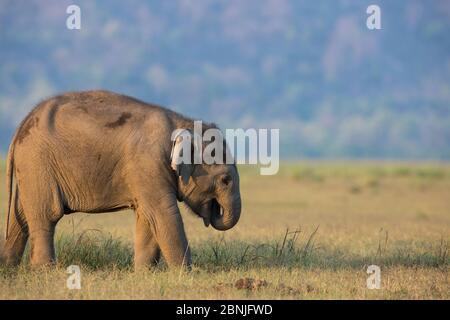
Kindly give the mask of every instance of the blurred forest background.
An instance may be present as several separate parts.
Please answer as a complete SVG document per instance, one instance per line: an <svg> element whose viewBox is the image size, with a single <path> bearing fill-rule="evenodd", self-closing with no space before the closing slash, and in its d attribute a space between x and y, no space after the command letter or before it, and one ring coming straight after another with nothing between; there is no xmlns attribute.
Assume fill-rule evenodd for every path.
<svg viewBox="0 0 450 320"><path fill-rule="evenodd" d="M116 91L169 107L188 115L217 123L223 128L232 127L280 128L281 157L286 158L333 158L450 159L450 1L390 0L319 0L315 1L261 0L94 1L28 0L0 0L0 153L5 153L15 127L32 107L46 97L64 91L100 88ZM366 9L371 3L381 6L382 30L368 30L366 26ZM75 3L81 7L81 30L67 30L66 25L66 7Z"/></svg>

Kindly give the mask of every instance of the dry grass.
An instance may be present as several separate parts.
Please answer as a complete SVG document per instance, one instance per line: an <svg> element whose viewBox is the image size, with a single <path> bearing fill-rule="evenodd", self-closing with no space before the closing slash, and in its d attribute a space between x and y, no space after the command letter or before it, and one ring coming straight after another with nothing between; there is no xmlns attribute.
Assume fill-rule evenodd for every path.
<svg viewBox="0 0 450 320"><path fill-rule="evenodd" d="M132 212L126 212L96 215L77 214L63 218L58 228L57 242L58 266L50 269L30 270L26 259L19 269L0 269L0 298L12 299L21 298L52 299L56 298L95 299L110 298L131 299L188 299L250 299L318 299L324 298L379 299L450 299L450 257L450 166L442 164L355 162L314 163L284 163L278 176L259 176L256 169L246 167L241 170L242 193L244 206L241 220L235 228L224 233L205 228L199 219L188 214L184 214L186 228L193 252L194 269L189 273L168 269L162 264L150 272L132 272L132 246L134 217ZM79 264L82 271L82 290L68 290L66 286L66 267L72 264ZM381 290L366 289L367 267L372 264L380 265L382 273ZM0 189L1 203L5 203L3 183ZM0 218L3 225L5 208L3 204ZM0 178L4 182L4 166Z"/></svg>

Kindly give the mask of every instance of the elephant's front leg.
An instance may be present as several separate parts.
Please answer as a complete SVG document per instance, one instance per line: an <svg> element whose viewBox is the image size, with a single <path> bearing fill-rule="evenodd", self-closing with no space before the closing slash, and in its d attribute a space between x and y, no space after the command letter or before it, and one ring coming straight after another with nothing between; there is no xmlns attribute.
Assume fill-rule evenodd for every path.
<svg viewBox="0 0 450 320"><path fill-rule="evenodd" d="M189 245L186 236L182 219L177 207L177 213L162 214L158 219L156 232L158 241L164 257L169 267L175 266L180 268L181 266L190 268L191 264L191 255Z"/></svg>
<svg viewBox="0 0 450 320"><path fill-rule="evenodd" d="M161 250L165 260L169 267L179 267L184 266L189 268L191 264L191 255L186 236L182 219L177 204L175 197L166 197L161 199L156 206L144 205L140 206L138 210L142 210L143 218L147 219L153 232L156 237L156 240ZM146 210L146 208L152 208L153 210Z"/></svg>
<svg viewBox="0 0 450 320"><path fill-rule="evenodd" d="M140 269L144 269L155 265L159 262L160 256L160 249L153 231L148 220L146 219L141 210L136 210L136 215L135 244L134 243L135 251L134 262L136 270Z"/></svg>

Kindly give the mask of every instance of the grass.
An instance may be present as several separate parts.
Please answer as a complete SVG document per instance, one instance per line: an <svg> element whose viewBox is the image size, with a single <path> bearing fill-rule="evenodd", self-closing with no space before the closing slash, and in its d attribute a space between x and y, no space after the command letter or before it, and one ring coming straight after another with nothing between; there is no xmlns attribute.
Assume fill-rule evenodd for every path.
<svg viewBox="0 0 450 320"><path fill-rule="evenodd" d="M164 263L149 271L134 272L132 264L133 256L132 245L134 217L132 212L95 215L77 214L64 217L58 226L56 241L58 264L54 268L30 269L27 257L18 269L0 268L0 298L7 299L27 298L50 299L168 299L331 299L450 299L449 267L450 263L450 166L437 163L315 162L284 163L277 176L258 176L257 168L241 167L241 186L244 207L241 220L235 228L223 233L204 227L199 219L183 212L186 229L192 250L194 264L192 272L167 269ZM81 266L82 290L68 290L66 267L73 264ZM371 263L381 267L381 290L370 290L366 288L367 268ZM5 203L5 192L0 192L0 202ZM4 179L4 168L1 169L0 179Z"/></svg>

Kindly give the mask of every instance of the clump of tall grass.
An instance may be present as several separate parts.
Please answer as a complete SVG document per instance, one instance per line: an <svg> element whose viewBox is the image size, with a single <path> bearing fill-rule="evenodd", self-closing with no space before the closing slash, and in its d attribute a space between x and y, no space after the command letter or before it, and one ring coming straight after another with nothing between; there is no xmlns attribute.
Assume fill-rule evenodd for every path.
<svg viewBox="0 0 450 320"><path fill-rule="evenodd" d="M74 265L82 265L93 270L108 268L127 269L132 267L133 255L131 246L120 239L115 239L110 235L101 232L97 230L87 230L78 234L63 234L57 237L55 241L56 251L58 259L58 263L63 266Z"/></svg>
<svg viewBox="0 0 450 320"><path fill-rule="evenodd" d="M302 230L298 229L291 231L287 229L283 237L279 240L264 242L257 241L253 242L237 241L226 241L224 237L201 245L193 248L194 261L197 266L211 270L236 268L241 269L245 269L257 267L273 267L282 266L286 267L307 266L317 259L316 253L315 238L318 228L318 226L311 234L303 236Z"/></svg>

